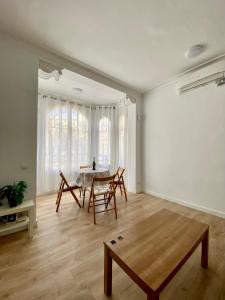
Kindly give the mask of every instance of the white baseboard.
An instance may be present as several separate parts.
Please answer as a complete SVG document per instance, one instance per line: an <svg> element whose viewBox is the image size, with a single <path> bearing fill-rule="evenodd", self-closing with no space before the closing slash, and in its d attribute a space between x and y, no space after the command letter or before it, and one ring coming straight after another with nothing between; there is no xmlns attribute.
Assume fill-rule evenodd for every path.
<svg viewBox="0 0 225 300"><path fill-rule="evenodd" d="M174 202L181 205L191 208L204 212L220 217L225 219L225 212L223 212L216 210L211 209L200 205L194 204L192 204L188 202L178 199L172 198L169 196L162 194L149 190L147 190L145 189L144 193L148 194L164 199L169 201Z"/></svg>

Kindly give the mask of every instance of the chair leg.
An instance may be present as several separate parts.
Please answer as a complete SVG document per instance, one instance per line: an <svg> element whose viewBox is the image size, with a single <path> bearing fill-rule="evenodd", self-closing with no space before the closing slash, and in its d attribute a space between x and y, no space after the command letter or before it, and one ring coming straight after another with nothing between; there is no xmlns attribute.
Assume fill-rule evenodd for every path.
<svg viewBox="0 0 225 300"><path fill-rule="evenodd" d="M108 208L108 204L109 205L112 198L112 194L109 194L108 198L107 199L106 208Z"/></svg>
<svg viewBox="0 0 225 300"><path fill-rule="evenodd" d="M95 197L93 194L93 212L94 220L94 224L96 224L96 218L95 205Z"/></svg>
<svg viewBox="0 0 225 300"><path fill-rule="evenodd" d="M116 200L115 193L113 193L114 204L115 216L117 220L117 213Z"/></svg>
<svg viewBox="0 0 225 300"><path fill-rule="evenodd" d="M83 201L82 206L84 209L84 205L85 199L83 196Z"/></svg>
<svg viewBox="0 0 225 300"><path fill-rule="evenodd" d="M88 212L89 214L90 204L91 204L92 192L90 192L90 194L88 206Z"/></svg>
<svg viewBox="0 0 225 300"><path fill-rule="evenodd" d="M119 184L119 186L121 194L122 196L122 191L121 184Z"/></svg>
<svg viewBox="0 0 225 300"><path fill-rule="evenodd" d="M63 183L61 179L59 190L57 195L56 206L58 204L59 198L62 191L62 187Z"/></svg>
<svg viewBox="0 0 225 300"><path fill-rule="evenodd" d="M59 195L59 197L57 203L56 211L57 213L60 205L62 194L62 188L61 191Z"/></svg>
<svg viewBox="0 0 225 300"><path fill-rule="evenodd" d="M104 194L104 197L105 209L107 209L106 198L106 194Z"/></svg>
<svg viewBox="0 0 225 300"><path fill-rule="evenodd" d="M74 192L72 191L74 190L70 190L71 193L73 197L77 203L80 208L81 208L81 206Z"/></svg>
<svg viewBox="0 0 225 300"><path fill-rule="evenodd" d="M85 196L86 191L86 187L84 187L83 192L83 207L84 209Z"/></svg>
<svg viewBox="0 0 225 300"><path fill-rule="evenodd" d="M106 208L107 208L112 198L112 194L110 193L109 193L107 198L105 199L107 199ZM117 184L116 186L115 184L114 188L115 194L116 192Z"/></svg>
<svg viewBox="0 0 225 300"><path fill-rule="evenodd" d="M56 204L57 206L58 202L58 201L60 193L60 188L57 195Z"/></svg>
<svg viewBox="0 0 225 300"><path fill-rule="evenodd" d="M123 183L123 188L126 201L127 203L127 197L126 190L124 182Z"/></svg>

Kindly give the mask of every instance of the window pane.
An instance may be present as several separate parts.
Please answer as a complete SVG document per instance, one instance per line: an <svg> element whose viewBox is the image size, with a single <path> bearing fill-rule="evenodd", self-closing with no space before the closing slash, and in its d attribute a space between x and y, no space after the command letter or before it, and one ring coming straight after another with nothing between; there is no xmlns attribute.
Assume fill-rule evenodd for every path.
<svg viewBox="0 0 225 300"><path fill-rule="evenodd" d="M48 112L48 121L47 119L48 128L46 144L46 154L45 159L46 163L46 167L48 170L51 169L55 171L66 167L68 152L67 142L68 136L68 112L66 107L59 107L52 110Z"/></svg>
<svg viewBox="0 0 225 300"><path fill-rule="evenodd" d="M66 170L75 170L79 165L88 163L88 121L86 117L75 109L66 107L60 105L60 106L53 109L48 113L48 117L47 121L48 131L46 138L46 169L50 170L58 171L59 169Z"/></svg>

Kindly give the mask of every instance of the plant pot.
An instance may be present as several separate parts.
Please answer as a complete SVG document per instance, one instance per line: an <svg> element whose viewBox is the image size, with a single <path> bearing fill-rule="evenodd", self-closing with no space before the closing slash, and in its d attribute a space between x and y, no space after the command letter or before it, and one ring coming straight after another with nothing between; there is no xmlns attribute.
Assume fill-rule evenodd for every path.
<svg viewBox="0 0 225 300"><path fill-rule="evenodd" d="M10 207L16 207L17 206L17 202L15 198L11 197L8 197L9 208Z"/></svg>

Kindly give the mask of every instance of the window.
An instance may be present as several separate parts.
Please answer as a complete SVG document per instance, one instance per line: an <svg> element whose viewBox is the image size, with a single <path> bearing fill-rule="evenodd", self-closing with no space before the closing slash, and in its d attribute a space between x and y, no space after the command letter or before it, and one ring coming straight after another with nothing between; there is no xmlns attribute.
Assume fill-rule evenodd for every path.
<svg viewBox="0 0 225 300"><path fill-rule="evenodd" d="M46 144L46 154L45 158L46 164L46 169L54 171L61 169L59 168L64 169L66 166L68 154L67 140L68 138L68 112L65 106L57 107L50 110L47 115L47 121Z"/></svg>
<svg viewBox="0 0 225 300"><path fill-rule="evenodd" d="M111 130L111 124L109 119L105 117L103 117L99 122L99 145L98 162L100 166L105 166L105 167L110 165L110 148Z"/></svg>
<svg viewBox="0 0 225 300"><path fill-rule="evenodd" d="M82 113L78 112L76 108L70 107L62 104L58 107L54 108L50 110L47 116L47 123L48 127L46 145L46 168L49 170L58 171L59 169L66 170L73 170L80 166L79 165L88 163L88 121L86 117Z"/></svg>
<svg viewBox="0 0 225 300"><path fill-rule="evenodd" d="M73 165L78 166L89 163L88 162L88 123L87 119L83 114L79 113L75 110L73 110L72 113L72 159Z"/></svg>

